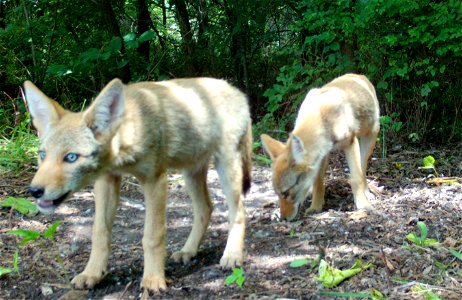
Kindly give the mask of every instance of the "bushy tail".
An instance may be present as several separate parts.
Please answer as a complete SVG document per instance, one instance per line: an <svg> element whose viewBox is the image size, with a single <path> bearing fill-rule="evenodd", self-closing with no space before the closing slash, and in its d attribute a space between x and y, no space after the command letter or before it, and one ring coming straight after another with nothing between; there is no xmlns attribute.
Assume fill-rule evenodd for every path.
<svg viewBox="0 0 462 300"><path fill-rule="evenodd" d="M239 150L241 154L242 162L243 180L242 185L244 195L248 192L251 186L251 176L252 160L251 162L252 156L252 130L251 123L250 120L245 134L241 138L239 145Z"/></svg>

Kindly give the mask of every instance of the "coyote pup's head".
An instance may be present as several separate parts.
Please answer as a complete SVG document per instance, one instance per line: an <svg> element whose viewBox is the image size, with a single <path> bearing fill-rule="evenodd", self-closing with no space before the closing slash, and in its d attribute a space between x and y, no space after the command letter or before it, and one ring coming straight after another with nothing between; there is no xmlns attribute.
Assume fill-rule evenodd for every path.
<svg viewBox="0 0 462 300"><path fill-rule="evenodd" d="M307 153L301 139L292 133L286 145L280 142L263 133L261 137L263 147L265 151L270 157L272 161L273 185L275 191L279 198L281 218L287 220L291 221L297 216L300 206L310 193L313 182L317 174L322 158L321 154L314 151Z"/></svg>
<svg viewBox="0 0 462 300"><path fill-rule="evenodd" d="M29 80L24 83L25 96L34 125L39 132L40 144L38 159L39 166L30 186L30 192L37 201L37 205L40 211L47 213L53 212L55 208L73 193L93 180L103 167L110 154L109 144L119 125L124 113L124 100L123 85L120 80L114 79L103 90L87 110L79 113L70 112L64 109L56 102L45 95Z"/></svg>

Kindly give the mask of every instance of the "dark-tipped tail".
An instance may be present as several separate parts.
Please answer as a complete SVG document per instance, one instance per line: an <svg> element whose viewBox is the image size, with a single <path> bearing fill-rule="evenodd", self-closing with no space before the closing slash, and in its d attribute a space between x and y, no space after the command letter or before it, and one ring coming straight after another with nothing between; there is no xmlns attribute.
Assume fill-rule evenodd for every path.
<svg viewBox="0 0 462 300"><path fill-rule="evenodd" d="M242 137L239 146L239 150L241 154L242 160L242 165L243 177L242 186L244 195L250 190L251 184L252 152L252 131L251 122L249 122L246 132Z"/></svg>

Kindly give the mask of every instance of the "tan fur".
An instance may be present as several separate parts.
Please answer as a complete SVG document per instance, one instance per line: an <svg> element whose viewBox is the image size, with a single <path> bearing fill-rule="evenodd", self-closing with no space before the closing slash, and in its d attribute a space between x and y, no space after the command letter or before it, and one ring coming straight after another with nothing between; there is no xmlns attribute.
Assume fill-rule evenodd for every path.
<svg viewBox="0 0 462 300"><path fill-rule="evenodd" d="M164 270L166 225L167 169L178 168L182 170L189 194L193 203L194 218L192 230L183 248L171 256L176 261L187 262L196 255L207 228L213 208L207 188L206 179L209 160L214 159L229 207L229 234L225 250L220 262L222 267L232 268L243 263L245 216L242 193L250 188L251 151L252 147L251 122L246 97L239 91L224 81L207 78L196 78L124 85L116 78L106 86L87 110L77 113L66 111L54 101L48 98L29 81L24 84L27 103L41 140L40 151L44 159L39 159L39 168L31 184L31 191L41 211L50 213L67 197L85 185L95 180L95 214L90 258L83 272L71 281L75 288L91 288L101 280L106 271L111 245L111 235L114 218L119 201L121 174L126 173L134 175L140 181L145 196L146 214L143 239L144 261L144 271L141 285L145 290L156 292L166 289Z"/></svg>
<svg viewBox="0 0 462 300"><path fill-rule="evenodd" d="M281 218L291 220L295 218L301 204L312 189L312 201L308 212L320 212L324 203L324 184L323 179L328 163L328 155L334 148L341 149L345 152L351 175L351 184L357 209L373 209L367 197L371 197L367 187L366 172L368 159L372 153L379 130L379 106L374 87L365 76L353 74L346 74L317 89L311 89L300 107L295 126L286 145L264 134L261 137L263 147L272 160L273 186L280 199Z"/></svg>

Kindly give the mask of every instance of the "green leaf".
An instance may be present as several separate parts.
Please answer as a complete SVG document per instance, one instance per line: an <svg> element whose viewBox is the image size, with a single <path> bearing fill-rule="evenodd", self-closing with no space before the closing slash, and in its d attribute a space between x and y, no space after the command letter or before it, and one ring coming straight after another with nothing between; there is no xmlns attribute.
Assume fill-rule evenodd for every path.
<svg viewBox="0 0 462 300"><path fill-rule="evenodd" d="M420 237L413 233L406 235L406 238L412 242L420 246L432 246L437 245L440 243L435 239L429 239L427 238L428 234L428 229L425 223L420 221L416 223L419 228L421 233Z"/></svg>
<svg viewBox="0 0 462 300"><path fill-rule="evenodd" d="M40 236L40 233L37 231L31 230L27 230L20 229L16 230L11 230L6 232L6 234L15 235L23 237L23 238L20 243L20 246L23 246L27 244L28 242L37 240Z"/></svg>
<svg viewBox="0 0 462 300"><path fill-rule="evenodd" d="M9 197L4 200L0 202L0 206L5 207L12 207L16 210L25 215L29 216L33 216L37 214L38 213L38 209L36 205L32 202L26 198Z"/></svg>
<svg viewBox="0 0 462 300"><path fill-rule="evenodd" d="M423 164L423 168L429 168L434 169L435 159L430 155L428 156L424 158L423 158L422 162Z"/></svg>
<svg viewBox="0 0 462 300"><path fill-rule="evenodd" d="M410 241L416 244L420 245L421 244L421 240L415 233L411 233L407 235L406 234L406 238Z"/></svg>
<svg viewBox="0 0 462 300"><path fill-rule="evenodd" d="M421 240L424 241L426 240L428 233L428 229L425 223L420 221L418 221L417 224L418 228L419 227L421 234Z"/></svg>
<svg viewBox="0 0 462 300"><path fill-rule="evenodd" d="M48 227L48 228L43 234L44 237L48 239L49 239L53 238L58 227L62 222L63 221L57 221Z"/></svg>
<svg viewBox="0 0 462 300"><path fill-rule="evenodd" d="M232 274L228 276L225 280L225 284L228 285L230 285L235 282L241 288L245 280L245 276L243 276L244 272L243 268L241 267L239 268L233 268L232 272L233 272Z"/></svg>
<svg viewBox="0 0 462 300"><path fill-rule="evenodd" d="M4 276L2 275L7 274L12 272L12 269L8 268L0 267L0 276Z"/></svg>
<svg viewBox="0 0 462 300"><path fill-rule="evenodd" d="M136 40L128 40L130 41L126 41L127 48L130 49L134 49L138 47L139 46L139 42Z"/></svg>
<svg viewBox="0 0 462 300"><path fill-rule="evenodd" d="M452 254L457 258L462 261L462 253L457 251L454 249L450 249L451 254Z"/></svg>
<svg viewBox="0 0 462 300"><path fill-rule="evenodd" d="M297 259L291 262L290 265L291 268L296 268L304 266L308 264L309 264L309 260L305 258L301 258L303 259Z"/></svg>
<svg viewBox="0 0 462 300"><path fill-rule="evenodd" d="M236 284L240 287L242 287L244 283L245 279L245 276L241 276L236 279Z"/></svg>
<svg viewBox="0 0 462 300"><path fill-rule="evenodd" d="M125 42L134 41L136 38L136 34L132 32L131 32L127 34L123 37L123 39Z"/></svg>
<svg viewBox="0 0 462 300"><path fill-rule="evenodd" d="M237 277L235 274L232 274L228 276L227 277L225 280L225 284L228 285L229 285L236 281Z"/></svg>
<svg viewBox="0 0 462 300"><path fill-rule="evenodd" d="M243 270L242 268L233 268L233 274L237 276L242 276L244 271Z"/></svg>
<svg viewBox="0 0 462 300"><path fill-rule="evenodd" d="M411 288L411 291L418 293L422 293L427 300L444 300L444 299L439 297L431 291L427 289L420 285L416 285Z"/></svg>
<svg viewBox="0 0 462 300"><path fill-rule="evenodd" d="M138 39L139 42L142 43L146 41L149 41L155 39L155 33L151 30L149 30L142 33Z"/></svg>
<svg viewBox="0 0 462 300"><path fill-rule="evenodd" d="M122 68L130 61L124 59L122 60L117 64L117 68L121 69Z"/></svg>
<svg viewBox="0 0 462 300"><path fill-rule="evenodd" d="M49 66L46 72L48 73L46 74L55 75L53 76L61 77L72 73L72 69L71 71L66 65L61 65L57 64L59 65L53 65Z"/></svg>
<svg viewBox="0 0 462 300"><path fill-rule="evenodd" d="M91 61L98 60L100 56L100 50L95 48L91 48L84 52L80 55L83 61L86 62Z"/></svg>
<svg viewBox="0 0 462 300"><path fill-rule="evenodd" d="M19 257L19 249L16 249L16 250L13 257L13 263L14 271L19 274L19 269L18 265Z"/></svg>
<svg viewBox="0 0 462 300"><path fill-rule="evenodd" d="M108 44L108 50L114 52L119 52L121 49L122 45L122 41L120 37L113 37L109 43Z"/></svg>
<svg viewBox="0 0 462 300"><path fill-rule="evenodd" d="M326 261L322 259L319 264L318 271L319 276L315 279L323 283L326 288L332 288L338 285L345 280L359 273L363 270L373 265L369 263L362 267L362 260L357 260L355 264L351 268L346 270L342 270L331 267Z"/></svg>

